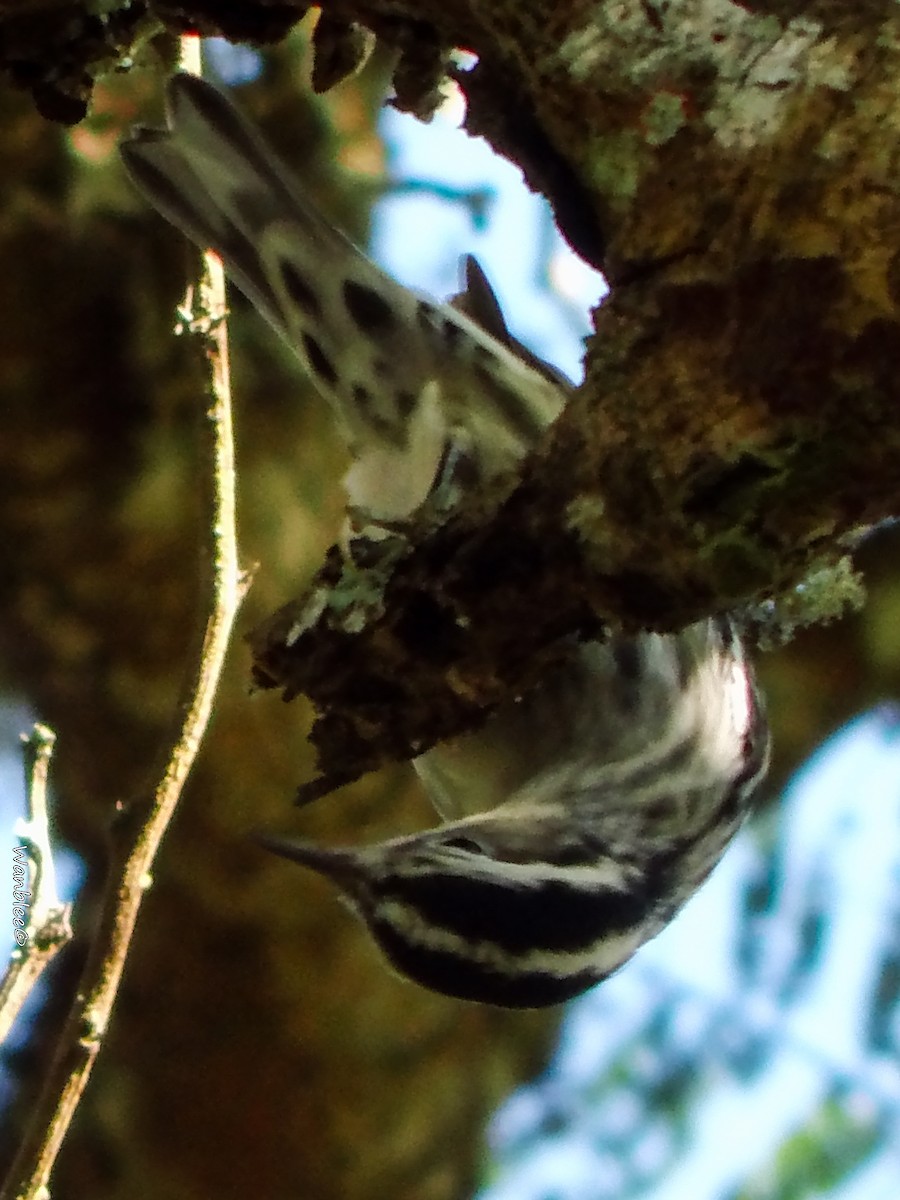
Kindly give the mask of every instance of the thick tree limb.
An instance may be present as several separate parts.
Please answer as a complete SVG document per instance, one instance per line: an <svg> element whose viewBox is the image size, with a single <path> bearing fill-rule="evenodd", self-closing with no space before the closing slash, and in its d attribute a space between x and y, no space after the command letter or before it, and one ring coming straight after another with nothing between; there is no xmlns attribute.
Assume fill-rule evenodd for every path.
<svg viewBox="0 0 900 1200"><path fill-rule="evenodd" d="M527 683L563 638L615 625L675 629L705 613L776 596L841 555L845 535L896 512L900 477L900 423L897 404L900 111L895 84L900 64L900 21L869 6L814 3L789 21L723 4L597 5L579 29L575 14L559 15L558 41L532 68L534 118L573 151L569 169L592 184L613 295L599 312L586 381L516 486L476 500L452 520L410 531L408 548L369 572L331 562L313 599L314 613L294 605L256 635L257 677L312 696L322 713L315 735L325 775L338 782L386 758L413 756L437 740L470 727L483 709ZM522 59L529 19L506 14L506 76L518 60L517 84L527 86ZM575 139L572 105L581 96L592 134Z"/></svg>

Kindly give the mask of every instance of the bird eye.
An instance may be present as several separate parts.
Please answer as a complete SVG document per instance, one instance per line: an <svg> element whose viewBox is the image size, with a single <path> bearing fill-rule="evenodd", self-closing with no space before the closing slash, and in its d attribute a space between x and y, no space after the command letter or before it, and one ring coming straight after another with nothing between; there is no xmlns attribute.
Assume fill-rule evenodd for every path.
<svg viewBox="0 0 900 1200"><path fill-rule="evenodd" d="M485 852L483 847L473 839L463 836L454 836L444 840L443 845L450 848L459 849L472 854L482 854Z"/></svg>

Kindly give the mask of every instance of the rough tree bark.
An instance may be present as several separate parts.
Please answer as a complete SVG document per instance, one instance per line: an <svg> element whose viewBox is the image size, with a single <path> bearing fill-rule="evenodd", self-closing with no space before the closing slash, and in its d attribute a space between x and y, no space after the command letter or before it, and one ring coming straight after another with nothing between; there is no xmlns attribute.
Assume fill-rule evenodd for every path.
<svg viewBox="0 0 900 1200"><path fill-rule="evenodd" d="M614 289L589 350L587 383L519 481L424 535L388 581L398 596L444 604L445 582L422 562L460 562L459 595L482 607L478 659L462 663L468 691L509 686L537 625L527 608L508 616L519 586L486 603L483 577L465 582L488 510L501 512L491 531L577 621L622 621L672 627L708 609L779 594L840 552L840 535L893 512L900 478L900 431L893 367L898 344L897 271L900 17L889 2L735 3L725 0L482 3L396 1L326 6L336 21L363 20L401 53L395 81L407 108L426 109L447 47L461 44L480 56L466 80L471 131L484 134L549 193L572 244L605 269ZM243 838L249 827L285 820L285 800L300 776L301 723L293 709L245 699L246 662L234 663L205 762L164 857L101 1066L58 1170L62 1195L247 1195L458 1197L472 1187L485 1114L507 1085L541 1058L547 1021L476 1010L426 995L389 977L324 893L256 857ZM0 530L6 551L0 618L5 684L26 694L60 735L57 765L63 829L92 858L114 799L138 787L164 724L191 611L191 460L186 445L193 394L166 336L179 268L161 266L170 237L121 199L72 228L63 215L67 188L88 186L29 110L6 95L1 173L21 220L3 226L4 437L0 440ZM243 412L244 555L263 564L248 610L258 619L297 590L298 570L316 566L337 517L299 515L298 485L322 508L312 473L328 434L295 403L299 385L247 336L244 394L267 398ZM206 2L128 7L101 20L76 5L0 4L0 60L52 117L78 118L95 72L136 51L133 38L187 23L262 40L278 37L302 7ZM307 820L332 840L373 837L412 819L391 784L330 800ZM460 661L426 675L431 702L458 703ZM283 78L261 110L299 122ZM427 665L394 638L389 668L422 673ZM334 450L324 460L332 480L341 472ZM302 117L305 161L314 120ZM496 658L514 641L519 663ZM90 927L90 887L80 926ZM387 618L408 630L401 607Z"/></svg>
<svg viewBox="0 0 900 1200"><path fill-rule="evenodd" d="M405 757L472 723L478 712L530 677L542 654L563 636L610 624L675 629L710 611L779 596L841 557L848 534L895 511L900 462L893 369L898 343L896 277L898 216L895 70L899 28L888 13L870 42L876 10L812 4L790 21L736 3L603 6L556 15L551 38L534 48L527 11L492 12L494 35L463 87L470 99L470 128L485 129L549 187L564 231L606 271L613 292L598 314L584 384L519 479L472 501L453 521L425 522L388 568L329 563L317 595L314 621L292 605L259 634L256 646L260 679L312 695L325 714L317 729L323 769L338 782L391 756ZM521 98L507 124L499 95ZM330 587L338 603L323 606L322 591ZM425 640L440 648L423 663ZM462 31L450 23L444 36L460 40Z"/></svg>

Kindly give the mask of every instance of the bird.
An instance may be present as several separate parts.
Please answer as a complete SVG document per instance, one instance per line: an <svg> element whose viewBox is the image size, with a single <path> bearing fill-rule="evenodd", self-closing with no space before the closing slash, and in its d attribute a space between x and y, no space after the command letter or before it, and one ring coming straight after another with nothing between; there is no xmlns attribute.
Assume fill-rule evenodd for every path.
<svg viewBox="0 0 900 1200"><path fill-rule="evenodd" d="M261 846L328 879L367 928L389 965L400 975L447 997L508 1008L538 1008L566 1001L607 978L664 927L709 875L748 813L769 761L770 733L751 658L732 616L717 613L673 633L612 631L607 640L573 644L533 688L502 703L480 729L434 746L413 763L441 823L431 829L367 846L329 847L266 832L256 835ZM222 89L196 76L180 72L167 81L165 129L136 128L120 149L125 168L149 204L201 248L218 252L231 279L295 353L333 413L352 458L344 483L352 528L371 532L403 523L437 495L450 506L469 490L518 468L566 405L574 385L512 336L490 283L474 257L464 259L464 289L447 303L416 294L384 273L338 230Z"/></svg>

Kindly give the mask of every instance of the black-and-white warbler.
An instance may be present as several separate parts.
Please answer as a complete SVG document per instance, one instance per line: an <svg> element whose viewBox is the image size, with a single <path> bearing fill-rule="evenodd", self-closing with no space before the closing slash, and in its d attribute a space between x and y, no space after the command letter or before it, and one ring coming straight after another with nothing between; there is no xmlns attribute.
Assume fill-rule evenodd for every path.
<svg viewBox="0 0 900 1200"><path fill-rule="evenodd" d="M580 646L535 691L506 703L481 730L432 749L414 764L445 824L427 832L363 848L331 849L269 836L260 839L271 849L332 879L398 971L436 991L487 1003L526 1008L560 1002L608 976L663 927L709 874L741 822L768 762L768 731L751 667L729 619L709 618L675 635L644 634ZM488 284L470 259L466 290L451 307L417 297L378 270L319 214L251 126L215 87L182 74L168 85L169 130L138 130L122 149L127 168L149 202L200 246L217 249L235 283L291 345L333 408L355 460L345 483L353 509L381 522L403 520L438 487L462 487L515 466L565 405L570 386L511 338Z"/></svg>

